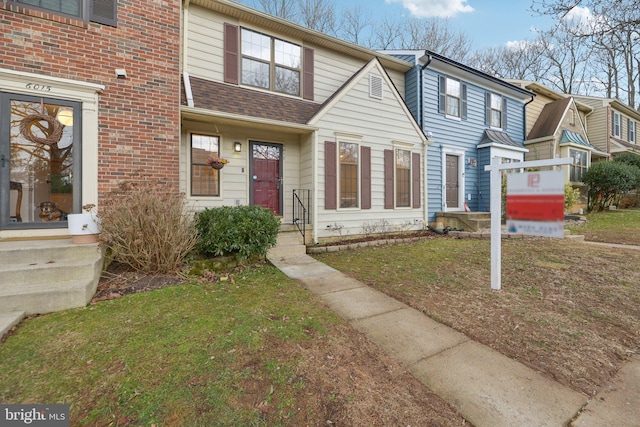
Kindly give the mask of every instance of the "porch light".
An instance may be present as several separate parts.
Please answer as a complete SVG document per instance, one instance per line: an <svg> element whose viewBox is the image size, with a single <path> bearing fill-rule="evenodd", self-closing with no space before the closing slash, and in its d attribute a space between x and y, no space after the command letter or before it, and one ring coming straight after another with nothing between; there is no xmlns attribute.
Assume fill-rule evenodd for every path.
<svg viewBox="0 0 640 427"><path fill-rule="evenodd" d="M236 141L235 143L234 141L234 152L238 152L237 153L241 152L241 142Z"/></svg>

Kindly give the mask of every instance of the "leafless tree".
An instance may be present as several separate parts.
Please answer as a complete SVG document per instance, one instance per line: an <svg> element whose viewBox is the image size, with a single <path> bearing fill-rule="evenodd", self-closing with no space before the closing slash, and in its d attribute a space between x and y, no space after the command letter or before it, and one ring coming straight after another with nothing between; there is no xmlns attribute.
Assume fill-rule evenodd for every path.
<svg viewBox="0 0 640 427"><path fill-rule="evenodd" d="M336 34L336 19L335 4L326 0L298 0L298 5L300 20L300 24L314 30L327 34L335 36Z"/></svg>
<svg viewBox="0 0 640 427"><path fill-rule="evenodd" d="M470 56L472 42L468 35L463 32L456 31L452 29L447 19L437 18L422 19L414 18L404 22L400 31L401 37L401 49L428 49L458 61L463 62Z"/></svg>
<svg viewBox="0 0 640 427"><path fill-rule="evenodd" d="M344 11L340 23L340 36L346 41L363 46L371 47L371 39L365 35L367 29L371 27L371 14L358 5Z"/></svg>
<svg viewBox="0 0 640 427"><path fill-rule="evenodd" d="M297 17L296 6L296 0L253 0L254 6L255 7L271 15L284 19L295 22Z"/></svg>

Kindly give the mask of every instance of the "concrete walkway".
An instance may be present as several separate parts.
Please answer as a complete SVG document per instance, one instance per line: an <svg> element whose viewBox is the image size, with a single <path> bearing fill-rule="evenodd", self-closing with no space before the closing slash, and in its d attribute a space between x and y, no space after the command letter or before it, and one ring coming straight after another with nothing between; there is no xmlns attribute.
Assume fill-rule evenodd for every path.
<svg viewBox="0 0 640 427"><path fill-rule="evenodd" d="M288 276L298 281L307 289L318 296L327 306L349 322L437 394L460 411L464 417L478 427L549 426L565 426L585 407L583 411L574 422L574 426L640 426L640 358L625 366L613 384L590 402L588 397L556 382L486 346L473 341L464 335L435 321L416 310L339 272L307 255L297 255L289 257L269 257L270 261Z"/></svg>

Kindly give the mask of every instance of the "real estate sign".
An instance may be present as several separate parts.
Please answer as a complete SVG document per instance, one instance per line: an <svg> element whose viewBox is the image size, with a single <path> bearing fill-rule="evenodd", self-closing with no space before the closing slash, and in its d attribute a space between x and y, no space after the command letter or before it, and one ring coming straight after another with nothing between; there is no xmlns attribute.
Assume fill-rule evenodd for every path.
<svg viewBox="0 0 640 427"><path fill-rule="evenodd" d="M564 173L560 171L539 171L541 172L513 173L507 175L506 215L507 232L548 237L564 237Z"/></svg>

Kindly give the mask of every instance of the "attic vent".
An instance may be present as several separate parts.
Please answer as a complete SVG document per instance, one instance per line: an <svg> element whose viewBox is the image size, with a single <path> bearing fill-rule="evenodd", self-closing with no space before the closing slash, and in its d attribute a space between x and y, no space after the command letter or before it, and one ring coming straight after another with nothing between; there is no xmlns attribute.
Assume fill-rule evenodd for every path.
<svg viewBox="0 0 640 427"><path fill-rule="evenodd" d="M379 76L371 74L370 77L370 97L377 99L383 99L383 79Z"/></svg>

